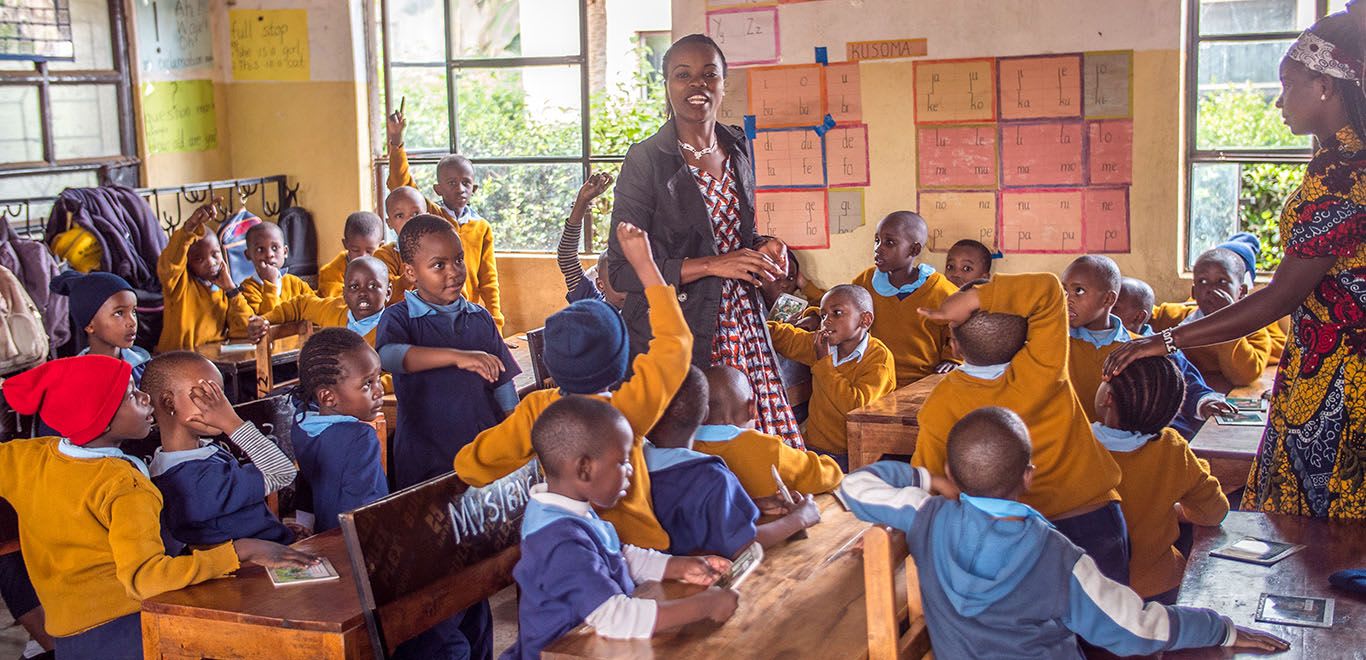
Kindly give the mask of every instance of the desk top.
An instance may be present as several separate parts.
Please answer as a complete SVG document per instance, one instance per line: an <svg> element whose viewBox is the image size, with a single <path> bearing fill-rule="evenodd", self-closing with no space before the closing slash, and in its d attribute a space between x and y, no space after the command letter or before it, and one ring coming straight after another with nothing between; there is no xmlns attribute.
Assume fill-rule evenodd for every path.
<svg viewBox="0 0 1366 660"><path fill-rule="evenodd" d="M943 380L945 374L932 374L922 379L902 387L864 407L851 411L847 416L847 423L899 423L905 425L917 425L917 415L929 394L939 382Z"/></svg>
<svg viewBox="0 0 1366 660"><path fill-rule="evenodd" d="M809 529L809 539L791 541L769 550L756 572L741 585L739 608L727 623L700 622L644 640L607 640L583 625L543 650L542 659L551 660L586 658L725 658L754 657L758 648L765 657L861 658L867 655L867 632L862 555L852 545L870 525L857 519L828 494L816 498L822 509L822 523ZM679 598L697 592L701 587L668 582L662 589L664 598Z"/></svg>
<svg viewBox="0 0 1366 660"><path fill-rule="evenodd" d="M1350 522L1248 512L1231 512L1220 527L1196 527L1194 546L1181 588L1179 604L1211 608L1232 618L1234 623L1266 630L1291 642L1291 650L1273 657L1282 660L1297 658L1346 658L1366 651L1366 599L1329 586L1326 578L1336 571L1363 567L1363 549L1366 545L1366 524ZM1255 621L1260 594L1265 593L1335 598L1335 620L1332 628L1325 629L1260 623ZM1244 536L1306 544L1306 548L1269 567L1208 556L1211 550L1232 543ZM1234 658L1229 651L1215 648L1169 653L1165 657L1192 658Z"/></svg>
<svg viewBox="0 0 1366 660"><path fill-rule="evenodd" d="M1249 459L1257 454L1265 427L1222 425L1212 418L1205 421L1190 443L1193 451L1202 458L1230 458ZM1230 397L1259 398L1263 392L1271 388L1274 382L1278 367L1269 367L1258 381L1249 386L1233 388L1227 392Z"/></svg>
<svg viewBox="0 0 1366 660"><path fill-rule="evenodd" d="M255 346L243 338L224 342L216 342L197 347L195 351L221 367L230 367L238 369L246 369L255 365ZM295 358L302 347L302 342L298 334L276 339L272 362L277 363ZM224 347L242 347L231 350L224 350Z"/></svg>

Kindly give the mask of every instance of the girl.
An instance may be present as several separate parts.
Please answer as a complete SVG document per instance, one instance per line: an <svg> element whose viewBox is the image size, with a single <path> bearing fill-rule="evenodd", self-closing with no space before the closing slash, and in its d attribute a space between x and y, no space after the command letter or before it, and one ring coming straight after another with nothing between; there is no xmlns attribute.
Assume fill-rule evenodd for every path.
<svg viewBox="0 0 1366 660"><path fill-rule="evenodd" d="M128 362L133 368L134 383L140 383L145 364L150 358L148 351L134 344L138 328L136 308L137 299L133 288L122 278L112 273L96 272L85 274L75 271L65 271L52 280L50 286L51 292L68 296L71 316L76 326L86 333L87 347L81 354L105 355Z"/></svg>

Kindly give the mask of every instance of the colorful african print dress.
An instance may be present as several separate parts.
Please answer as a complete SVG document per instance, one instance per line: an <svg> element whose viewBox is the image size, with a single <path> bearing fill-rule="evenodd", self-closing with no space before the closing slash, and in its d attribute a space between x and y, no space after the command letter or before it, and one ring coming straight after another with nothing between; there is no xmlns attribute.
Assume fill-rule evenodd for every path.
<svg viewBox="0 0 1366 660"><path fill-rule="evenodd" d="M753 290L737 280L727 279L723 281L716 331L712 339L711 364L726 364L746 374L750 380L758 408L757 427L760 432L781 437L788 445L803 448L803 442L785 393L762 316L756 303ZM723 167L723 178L718 180L706 171L688 165L706 203L718 255L744 247L739 214L739 202L729 157Z"/></svg>
<svg viewBox="0 0 1366 660"><path fill-rule="evenodd" d="M1292 337L1285 350L1276 379L1267 428L1249 479L1241 508L1317 517L1366 519L1366 150L1360 137L1349 127L1337 132L1337 144L1320 149L1308 165L1303 184L1287 201L1279 225L1286 254L1307 258L1334 257L1337 261L1291 317Z"/></svg>

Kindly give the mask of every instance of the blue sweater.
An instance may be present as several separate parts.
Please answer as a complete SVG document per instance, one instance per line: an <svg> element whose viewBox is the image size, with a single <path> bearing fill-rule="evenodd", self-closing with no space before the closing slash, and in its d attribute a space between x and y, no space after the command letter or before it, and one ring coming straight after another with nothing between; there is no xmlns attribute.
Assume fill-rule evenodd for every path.
<svg viewBox="0 0 1366 660"><path fill-rule="evenodd" d="M389 493L380 459L379 440L374 428L351 417L313 415L306 419L318 421L318 425L294 423L291 436L302 478L311 486L315 533L320 533L338 527L338 514L376 501Z"/></svg>
<svg viewBox="0 0 1366 660"><path fill-rule="evenodd" d="M163 535L187 545L215 545L238 538L255 538L282 543L294 542L294 534L271 513L265 503L266 489L263 474L252 464L241 464L225 449L218 447L209 458L181 462L151 479L163 495L164 503L161 516Z"/></svg>
<svg viewBox="0 0 1366 660"><path fill-rule="evenodd" d="M1081 658L1076 636L1118 655L1144 655L1170 650L1230 644L1235 635L1232 621L1208 609L1147 604L1130 589L1101 575L1093 560L1054 529L1039 513L1018 502L963 496L958 502L928 494L928 472L900 462L884 461L848 474L839 490L842 499L861 520L890 525L906 533L909 549L918 569L926 621L936 656L947 658ZM1015 515L1023 520L1002 519Z"/></svg>
<svg viewBox="0 0 1366 660"><path fill-rule="evenodd" d="M667 555L714 554L730 558L755 540L759 510L721 458L681 448L658 448L646 443L644 455L650 477L652 502L657 520L669 535L670 545Z"/></svg>

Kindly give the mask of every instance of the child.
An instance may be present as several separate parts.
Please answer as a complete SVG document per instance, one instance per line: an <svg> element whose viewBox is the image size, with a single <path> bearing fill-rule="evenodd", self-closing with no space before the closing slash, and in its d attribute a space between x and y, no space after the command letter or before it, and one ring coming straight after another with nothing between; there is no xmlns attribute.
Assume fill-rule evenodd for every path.
<svg viewBox="0 0 1366 660"><path fill-rule="evenodd" d="M410 186L401 186L391 190L385 200L386 224L386 237L391 238L377 249L373 256L379 259L388 267L390 275L390 297L387 304L392 305L401 301L406 291L412 288L413 282L404 280L401 256L398 249L397 237L409 220L425 212L426 200L418 190Z"/></svg>
<svg viewBox="0 0 1366 660"><path fill-rule="evenodd" d="M341 295L344 284L347 264L360 257L373 255L384 242L384 223L376 214L366 211L359 211L349 215L345 221L342 241L343 251L319 270L317 295L327 298Z"/></svg>
<svg viewBox="0 0 1366 660"><path fill-rule="evenodd" d="M140 381L146 363L150 358L149 352L134 344L138 327L136 308L137 300L133 288L122 278L112 273L98 272L83 274L76 271L65 271L52 280L50 287L52 292L68 297L71 317L76 327L85 330L88 345L80 354L103 355L126 361L133 367L133 376L135 383Z"/></svg>
<svg viewBox="0 0 1366 660"><path fill-rule="evenodd" d="M270 326L306 320L321 327L345 327L362 336L372 347L385 303L388 296L389 273L384 263L372 256L361 256L346 264L346 285L335 297L321 298L315 295L303 295L284 302L262 316L253 316L247 319L244 327L240 320L233 323L232 336L245 336L255 344L264 337Z"/></svg>
<svg viewBox="0 0 1366 660"><path fill-rule="evenodd" d="M875 236L874 266L856 277L853 283L873 293L874 320L871 330L872 335L882 341L893 354L896 364L896 386L902 387L933 373L949 371L954 365L947 344L946 329L930 322L915 311L920 308L936 309L955 289L951 283L927 264L918 263L928 231L925 220L918 214L908 211L895 211L879 222Z"/></svg>
<svg viewBox="0 0 1366 660"><path fill-rule="evenodd" d="M1091 425L1096 437L1110 452L1123 474L1119 489L1131 541L1130 585L1141 597L1166 604L1174 604L1185 569L1186 559L1173 545L1179 536L1178 521L1217 527L1230 509L1218 480L1210 474L1208 463L1196 457L1188 444L1168 423L1179 409L1185 393L1181 373L1170 359L1155 356L1137 360L1100 387L1095 398L1098 420Z"/></svg>
<svg viewBox="0 0 1366 660"><path fill-rule="evenodd" d="M268 313L283 301L302 295L315 293L312 287L294 274L282 274L281 270L288 255L288 247L284 242L284 234L275 223L263 222L251 227L246 233L247 255L255 267L255 274L242 284L241 289L248 306L258 315Z"/></svg>
<svg viewBox="0 0 1366 660"><path fill-rule="evenodd" d="M426 212L444 218L457 229L466 254L473 263L463 289L465 299L480 305L489 312L500 332L504 324L504 317L501 310L499 288L491 224L468 206L470 199L479 187L474 181L474 166L465 156L451 154L441 159L436 166L437 182L432 188L441 199L439 204L424 200ZM416 186L411 175L403 142L403 133L407 122L400 109L389 116L387 124L387 134L389 149L389 164L388 187L393 190L403 186Z"/></svg>
<svg viewBox="0 0 1366 660"><path fill-rule="evenodd" d="M149 466L150 476L166 501L162 514L163 536L185 545L200 547L242 538L256 538L282 543L293 543L295 536L266 506L266 497L293 482L298 471L288 456L272 441L251 424L242 421L222 392L222 376L210 361L196 353L181 351L162 354L149 363L142 383L152 403L161 441ZM225 434L251 461L241 465L231 453L206 438Z"/></svg>
<svg viewBox="0 0 1366 660"><path fill-rule="evenodd" d="M953 425L947 440L947 471L943 475L886 460L849 474L839 489L851 511L861 519L902 529L917 567L925 617L937 658L1016 658L1027 653L1034 657L1079 658L1078 637L1123 657L1177 649L1212 646L1281 651L1289 644L1267 634L1235 626L1232 620L1207 609L1141 603L1136 593L1098 571L1096 561L1048 524L1037 510L1020 501L1036 477L1031 460L1031 434L1020 417L1003 407L978 408Z"/></svg>
<svg viewBox="0 0 1366 660"><path fill-rule="evenodd" d="M688 372L668 408L647 435L649 439L644 448L655 514L671 538L668 554L687 555L710 553L733 557L755 540L766 547L779 543L801 530L820 522L820 513L810 495L800 495L799 503L777 520L756 526L760 512L723 459L692 450L693 436L708 414L707 379L698 368L690 366Z"/></svg>
<svg viewBox="0 0 1366 660"><path fill-rule="evenodd" d="M987 279L991 277L992 253L984 244L972 239L963 239L955 243L948 252L946 262L945 275L954 286L960 288L967 283L981 279Z"/></svg>
<svg viewBox="0 0 1366 660"><path fill-rule="evenodd" d="M964 367L951 373L929 394L918 414L919 434L911 463L936 475L945 474L947 433L962 416L982 406L1001 406L1017 412L1029 427L1038 468L1031 487L1020 500L1041 512L1066 536L1093 557L1104 574L1120 582L1127 582L1128 561L1127 534L1118 502L1119 467L1094 437L1068 375L1068 326L1062 287L1056 275L1042 274L996 274L989 283L969 286L947 299L939 310L921 312L953 327L955 342L964 357Z"/></svg>
<svg viewBox="0 0 1366 660"><path fill-rule="evenodd" d="M266 566L308 566L317 559L280 545L255 539L244 539L194 551L185 557L166 557L158 531L163 496L148 479L146 465L119 450L120 443L149 435L153 412L147 395L132 386L130 364L100 354L54 360L4 381L3 394L10 406L22 415L37 415L61 436L0 442L0 495L18 511L21 546L27 568L46 613L46 628L55 638L59 658L142 659L140 603L143 599L228 574L250 560Z"/></svg>
<svg viewBox="0 0 1366 660"><path fill-rule="evenodd" d="M540 657L542 649L582 623L593 627L598 635L610 638L643 638L701 620L726 621L735 611L739 599L735 591L711 588L681 599L653 600L631 597L638 581L677 580L709 587L730 568L730 561L720 557L673 557L622 542L611 524L597 516L593 510L613 510L625 495L633 475L629 457L635 450L634 430L619 411L596 397L566 396L546 407L532 426L531 442L547 480L533 487L522 522L521 556L512 573L520 588L518 640L503 659L530 660Z"/></svg>
<svg viewBox="0 0 1366 660"><path fill-rule="evenodd" d="M566 283L567 291L566 300L570 303L586 299L604 300L619 310L624 302L625 295L615 291L606 283L605 253L600 257L593 277L587 277L579 260L583 224L592 201L606 191L613 181L611 173L599 172L589 177L580 188L570 215L566 221L557 249L557 263Z"/></svg>
<svg viewBox="0 0 1366 660"><path fill-rule="evenodd" d="M787 324L768 322L775 350L785 357L810 366L812 371L813 389L804 436L808 446L833 456L847 470L848 452L845 419L850 411L864 406L894 391L896 384L896 362L890 350L878 339L868 333L875 322L873 296L865 289L852 285L838 285L825 294L821 301L821 329L817 332L809 332Z"/></svg>
<svg viewBox="0 0 1366 660"><path fill-rule="evenodd" d="M799 261L794 251L786 247L787 275L770 281L761 278L759 287L765 304L765 309L771 309L774 303L784 294L793 295L807 301L819 301L826 292L801 274ZM758 249L776 237L765 235L761 235L756 238L755 249ZM809 308L809 316L819 317L819 308Z"/></svg>
<svg viewBox="0 0 1366 660"><path fill-rule="evenodd" d="M400 248L406 278L415 282L416 288L406 293L404 301L385 309L379 322L376 341L384 370L392 373L399 406L393 461L395 485L400 489L448 472L457 452L482 431L497 424L518 402L513 379L520 371L487 311L464 299L465 270L463 245L451 224L436 216L423 214L409 221L400 235Z"/></svg>
<svg viewBox="0 0 1366 660"><path fill-rule="evenodd" d="M632 377L624 382L630 346L624 322L614 308L595 300L579 301L547 318L545 326L546 349L543 361L559 388L530 392L504 422L482 433L458 454L453 467L462 480L474 486L484 486L522 467L535 456L530 441L532 425L548 406L566 394L592 395L607 401L625 416L636 436L629 455L634 475L626 495L613 508L600 512L628 544L659 550L670 548L670 539L652 510L650 479L643 454L644 434L657 423L686 374L691 361L693 336L684 318L673 288L666 285L655 263L645 231L623 222L615 232L623 254L645 288L653 337L646 352L632 363Z"/></svg>
<svg viewBox="0 0 1366 660"><path fill-rule="evenodd" d="M303 414L294 421L291 437L302 476L311 488L313 499L314 531L320 533L338 527L338 514L378 500L389 493L380 456L381 441L371 423L382 409L384 392L381 384L380 359L372 347L355 332L344 328L326 328L308 338L299 355L300 378L295 397Z"/></svg>
<svg viewBox="0 0 1366 660"><path fill-rule="evenodd" d="M1089 421L1097 419L1094 403L1095 395L1101 381L1102 367L1109 354L1130 339L1130 334L1120 319L1111 313L1120 291L1122 278L1118 266L1108 256L1085 255L1074 260L1061 275L1066 297L1070 335L1068 353L1069 377Z"/></svg>
<svg viewBox="0 0 1366 660"><path fill-rule="evenodd" d="M235 316L248 317L252 312L233 281L214 232L207 230L206 223L217 217L217 206L222 200L216 198L197 209L185 223L170 235L167 246L158 258L157 271L162 287L165 307L162 330L156 351L190 350L209 343L225 340L229 319Z"/></svg>
<svg viewBox="0 0 1366 660"><path fill-rule="evenodd" d="M843 471L834 458L808 450L804 451L786 445L779 437L761 433L753 429L758 412L749 380L738 370L723 364L707 368L708 415L695 434L693 447L695 451L720 457L734 473L747 493L755 500L774 494L778 490L771 474L775 466L784 483L797 492L816 494L832 491L843 477Z"/></svg>

